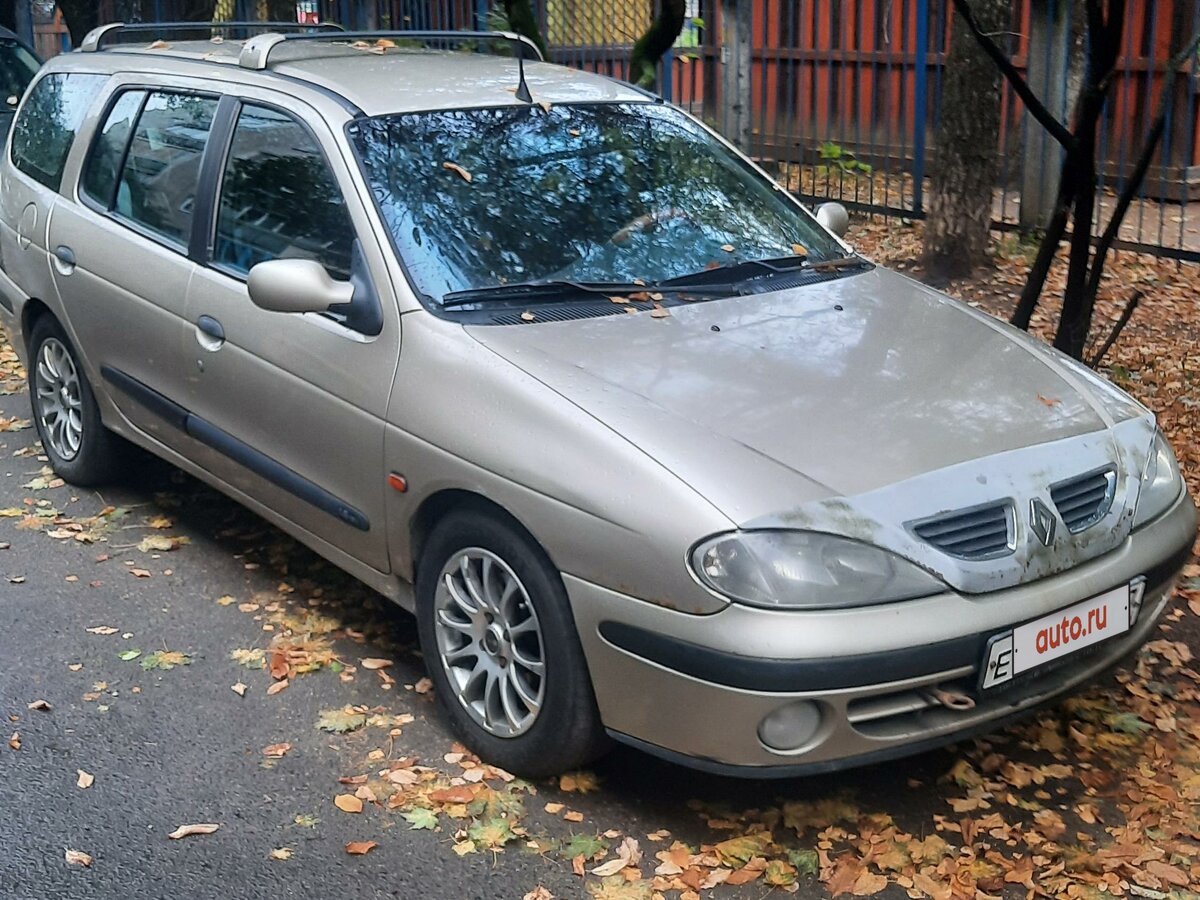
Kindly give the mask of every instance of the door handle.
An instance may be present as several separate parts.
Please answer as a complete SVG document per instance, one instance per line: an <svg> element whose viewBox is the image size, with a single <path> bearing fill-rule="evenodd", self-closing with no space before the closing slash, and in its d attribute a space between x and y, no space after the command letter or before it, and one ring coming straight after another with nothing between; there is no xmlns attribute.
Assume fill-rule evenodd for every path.
<svg viewBox="0 0 1200 900"><path fill-rule="evenodd" d="M58 245L53 252L56 262L56 266L62 275L68 275L72 273L76 265L76 258L74 252L70 247L63 245Z"/></svg>
<svg viewBox="0 0 1200 900"><path fill-rule="evenodd" d="M225 332L219 321L209 315L201 315L196 322L196 337L199 344L206 350L214 351L220 348L225 340Z"/></svg>

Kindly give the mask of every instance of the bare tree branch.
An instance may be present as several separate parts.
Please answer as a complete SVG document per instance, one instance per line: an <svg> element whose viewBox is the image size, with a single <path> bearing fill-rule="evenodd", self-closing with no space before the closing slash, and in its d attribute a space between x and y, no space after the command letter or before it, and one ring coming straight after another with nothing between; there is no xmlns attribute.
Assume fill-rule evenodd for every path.
<svg viewBox="0 0 1200 900"><path fill-rule="evenodd" d="M1007 56L992 39L979 26L966 0L953 0L954 7L989 57L994 61L1006 79L1023 102L1030 113L1060 145L1069 150L1075 145L1075 138L1065 125L1056 118L1037 97Z"/></svg>
<svg viewBox="0 0 1200 900"><path fill-rule="evenodd" d="M1134 291L1109 335L1088 363L1091 368L1097 367L1111 347L1115 344L1120 334L1131 318L1143 295L1143 291Z"/></svg>

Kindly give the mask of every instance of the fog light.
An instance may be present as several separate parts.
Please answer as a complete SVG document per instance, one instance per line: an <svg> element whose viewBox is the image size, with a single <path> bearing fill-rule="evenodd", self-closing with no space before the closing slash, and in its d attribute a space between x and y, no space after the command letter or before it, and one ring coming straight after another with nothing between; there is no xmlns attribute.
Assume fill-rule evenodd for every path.
<svg viewBox="0 0 1200 900"><path fill-rule="evenodd" d="M810 701L796 701L776 709L764 718L758 727L758 737L763 744L770 749L782 752L794 751L805 745L816 733L821 723L821 714L818 705Z"/></svg>

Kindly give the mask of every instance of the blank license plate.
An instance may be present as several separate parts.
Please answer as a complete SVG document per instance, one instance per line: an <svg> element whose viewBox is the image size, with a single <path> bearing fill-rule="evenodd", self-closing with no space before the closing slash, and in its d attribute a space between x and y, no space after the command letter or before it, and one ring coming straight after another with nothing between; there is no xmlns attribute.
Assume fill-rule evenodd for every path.
<svg viewBox="0 0 1200 900"><path fill-rule="evenodd" d="M1016 676L1125 632L1130 629L1129 610L1131 590L1142 590L1144 586L1140 581L1132 585L1124 585L1083 602L1017 627L1010 632L992 638L987 651L982 688L986 689L1005 683Z"/></svg>

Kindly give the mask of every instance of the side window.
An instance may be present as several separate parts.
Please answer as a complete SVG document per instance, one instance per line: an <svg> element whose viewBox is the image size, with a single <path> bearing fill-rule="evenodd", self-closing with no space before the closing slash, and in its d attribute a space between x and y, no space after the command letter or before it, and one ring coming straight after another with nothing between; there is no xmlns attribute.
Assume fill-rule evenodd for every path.
<svg viewBox="0 0 1200 900"><path fill-rule="evenodd" d="M120 215L182 246L188 242L201 160L217 105L217 99L192 95L155 92L147 98L136 123L123 168L118 179L112 209Z"/></svg>
<svg viewBox="0 0 1200 900"><path fill-rule="evenodd" d="M147 95L147 91L131 90L121 94L111 108L108 116L96 137L84 171L82 189L88 196L106 209L113 207L118 175L133 126L135 120Z"/></svg>
<svg viewBox="0 0 1200 900"><path fill-rule="evenodd" d="M58 191L66 160L75 135L92 102L106 81L108 76L86 73L53 73L41 78L32 89L14 126L11 153L13 163L19 170L52 190Z"/></svg>
<svg viewBox="0 0 1200 900"><path fill-rule="evenodd" d="M319 261L334 279L349 280L354 233L351 221L332 171L310 133L290 116L262 106L244 105L239 115L224 173L217 219L214 262L243 275L259 262L279 258L304 258Z"/></svg>

